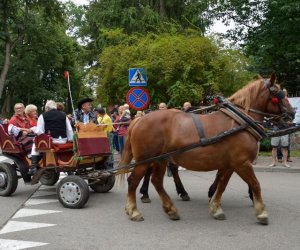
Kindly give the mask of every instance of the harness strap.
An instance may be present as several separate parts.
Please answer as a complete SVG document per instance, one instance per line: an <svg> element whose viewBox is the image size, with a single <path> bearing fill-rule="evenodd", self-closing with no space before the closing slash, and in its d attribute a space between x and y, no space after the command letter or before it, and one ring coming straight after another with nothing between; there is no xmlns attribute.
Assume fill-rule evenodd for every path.
<svg viewBox="0 0 300 250"><path fill-rule="evenodd" d="M264 128L255 123L255 122L252 117L251 117L241 110L236 107L235 105L228 101L222 98L220 98L221 100L219 101L221 101L220 105L226 109L227 109L233 112L240 118L245 122L263 138L267 137L266 136L266 132L265 134Z"/></svg>
<svg viewBox="0 0 300 250"><path fill-rule="evenodd" d="M199 139L200 137L200 142L205 142L207 140L205 136L204 130L201 120L200 120L198 115L193 113L190 113L190 114L192 118L198 133Z"/></svg>
<svg viewBox="0 0 300 250"><path fill-rule="evenodd" d="M105 170L108 172L115 174L121 174L127 172L132 168L138 165L152 162L169 158L171 156L185 152L199 147L202 147L210 145L216 143L229 136L237 133L249 127L249 124L246 123L239 126L223 132L213 137L208 138L204 141L202 141L183 147L170 152L165 153L142 160L135 162L129 164L124 166L120 165L116 168L109 170Z"/></svg>
<svg viewBox="0 0 300 250"><path fill-rule="evenodd" d="M236 122L241 125L246 123L243 119L233 112L231 110L223 108L220 108L221 113L222 112L231 118ZM256 130L249 126L247 129L246 127L246 131L250 132L255 138L259 141L263 138Z"/></svg>

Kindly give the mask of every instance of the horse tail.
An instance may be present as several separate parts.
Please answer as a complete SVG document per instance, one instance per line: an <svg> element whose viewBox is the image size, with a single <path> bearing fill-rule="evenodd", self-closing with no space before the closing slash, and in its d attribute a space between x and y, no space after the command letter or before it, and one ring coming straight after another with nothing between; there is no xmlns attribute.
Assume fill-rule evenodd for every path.
<svg viewBox="0 0 300 250"><path fill-rule="evenodd" d="M130 168L126 168L127 165L130 164L133 158L131 143L131 135L133 130L140 119L142 117L137 117L139 118L135 118L130 124L128 128L128 130L126 134L126 139L120 162L118 166L121 169L119 170L118 170L116 174L119 176L119 179L121 183L124 181L126 172L127 173L132 171L129 170L131 170Z"/></svg>

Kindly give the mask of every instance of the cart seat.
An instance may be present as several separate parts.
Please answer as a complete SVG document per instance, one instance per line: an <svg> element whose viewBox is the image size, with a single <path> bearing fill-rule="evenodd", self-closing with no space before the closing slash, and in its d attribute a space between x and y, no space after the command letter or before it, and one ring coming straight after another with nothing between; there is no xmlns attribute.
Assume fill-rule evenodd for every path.
<svg viewBox="0 0 300 250"><path fill-rule="evenodd" d="M110 146L109 139L107 136L107 132L104 132L102 127L95 125L97 124L91 123L86 124L80 123L78 123L77 128L78 128L78 132L76 138L76 147L77 155L82 156L101 156L110 154Z"/></svg>
<svg viewBox="0 0 300 250"><path fill-rule="evenodd" d="M46 134L42 134L35 137L35 139L36 151L41 152L46 152L51 150L52 148L52 137Z"/></svg>
<svg viewBox="0 0 300 250"><path fill-rule="evenodd" d="M6 124L4 125L0 125L0 145L2 152L13 153L24 153L24 151L20 143L12 136L8 135L7 131L7 127Z"/></svg>

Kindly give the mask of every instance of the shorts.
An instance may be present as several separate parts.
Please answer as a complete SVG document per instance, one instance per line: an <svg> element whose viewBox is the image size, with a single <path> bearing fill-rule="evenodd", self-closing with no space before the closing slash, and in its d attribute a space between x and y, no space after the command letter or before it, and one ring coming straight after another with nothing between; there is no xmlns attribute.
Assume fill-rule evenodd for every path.
<svg viewBox="0 0 300 250"><path fill-rule="evenodd" d="M283 135L285 136L273 137L272 136L271 143L272 147L277 147L279 146L284 147L288 147L289 143L289 135Z"/></svg>

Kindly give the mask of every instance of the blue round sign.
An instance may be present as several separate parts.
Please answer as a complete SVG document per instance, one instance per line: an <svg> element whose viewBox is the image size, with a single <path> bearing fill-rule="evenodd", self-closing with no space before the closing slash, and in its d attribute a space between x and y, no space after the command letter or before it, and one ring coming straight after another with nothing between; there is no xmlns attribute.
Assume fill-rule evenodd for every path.
<svg viewBox="0 0 300 250"><path fill-rule="evenodd" d="M126 96L126 100L128 104L132 109L139 110L143 110L147 108L150 102L150 95L148 91L145 88L141 87L132 87L128 92Z"/></svg>

